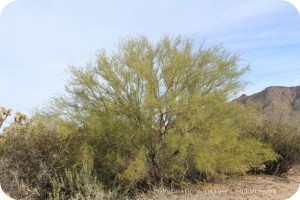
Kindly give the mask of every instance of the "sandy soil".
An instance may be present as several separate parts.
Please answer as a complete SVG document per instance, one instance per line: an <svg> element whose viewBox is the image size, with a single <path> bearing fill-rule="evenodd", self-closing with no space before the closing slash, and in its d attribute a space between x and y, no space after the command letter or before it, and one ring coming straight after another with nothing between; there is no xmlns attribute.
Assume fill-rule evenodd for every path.
<svg viewBox="0 0 300 200"><path fill-rule="evenodd" d="M224 181L223 183L217 184L210 184L200 189L172 190L166 190L162 189L156 190L153 194L149 195L143 195L138 198L140 200L145 199L150 200L158 199L165 200L169 199L180 200L197 200L201 199L206 200L283 200L287 199L297 192L300 182L300 168L298 167L290 171L282 177L278 177L265 175L249 175L234 179Z"/></svg>

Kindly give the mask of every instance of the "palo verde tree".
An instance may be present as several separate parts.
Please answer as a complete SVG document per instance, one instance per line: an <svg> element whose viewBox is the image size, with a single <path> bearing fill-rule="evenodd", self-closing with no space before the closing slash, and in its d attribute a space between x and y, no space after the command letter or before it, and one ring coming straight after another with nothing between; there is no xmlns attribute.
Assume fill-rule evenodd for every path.
<svg viewBox="0 0 300 200"><path fill-rule="evenodd" d="M241 65L239 55L230 53L222 47L218 46L208 47L202 44L197 44L191 39L179 36L174 38L165 37L156 43L152 43L144 36L120 41L117 50L109 55L103 50L98 54L96 62L87 64L84 68L70 67L71 79L66 87L67 95L55 99L48 116L59 116L59 128L76 127L84 133L86 142L90 147L95 170L102 182L107 183L113 180L123 182L132 187L143 187L159 183L179 183L183 181L198 181L221 174L227 174L244 172L248 167L269 160L276 159L273 151L264 144L255 139L243 137L241 134L247 110L228 100L246 85L240 79L243 74L249 70L248 65Z"/></svg>

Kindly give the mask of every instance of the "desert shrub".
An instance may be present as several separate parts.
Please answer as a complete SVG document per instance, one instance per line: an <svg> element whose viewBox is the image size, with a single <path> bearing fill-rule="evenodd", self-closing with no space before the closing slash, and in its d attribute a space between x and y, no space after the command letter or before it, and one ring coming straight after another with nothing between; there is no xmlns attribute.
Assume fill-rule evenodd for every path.
<svg viewBox="0 0 300 200"><path fill-rule="evenodd" d="M0 156L2 164L2 173L5 173L7 180L17 180L27 187L27 192L37 198L46 199L52 188L50 178L56 174L61 172L68 168L74 167L81 157L76 160L76 156L81 154L72 152L78 150L83 140L72 138L64 138L60 136L60 134L52 130L47 129L43 124L36 124L31 122L25 125L13 124L5 129L3 133L2 143L0 147ZM75 132L72 136L76 136Z"/></svg>
<svg viewBox="0 0 300 200"><path fill-rule="evenodd" d="M103 185L97 179L97 178L92 175L93 171L93 167L92 163L88 162L84 162L83 166L78 170L66 170L63 174L59 175L56 174L55 176L51 177L51 183L53 187L52 191L50 195L49 200L62 200L60 199L69 200L82 200L80 199L89 200L105 200L116 199L118 195L118 190L112 191L105 191Z"/></svg>
<svg viewBox="0 0 300 200"><path fill-rule="evenodd" d="M23 199L25 198L29 200L30 199L36 199L33 197L38 195L38 192L34 189L28 188L26 184L15 175L19 174L16 172L18 171L11 169L9 171L7 167L8 163L1 159L0 162L0 180L1 186L4 192L11 197L15 198L16 199Z"/></svg>
<svg viewBox="0 0 300 200"><path fill-rule="evenodd" d="M295 165L300 164L300 134L298 130L289 126L285 124L278 123L265 120L260 124L253 130L251 131L251 135L259 139L263 142L270 145L279 156L276 160L273 160L264 162L265 168L265 172L268 174L275 174L279 175L286 172L290 169Z"/></svg>
<svg viewBox="0 0 300 200"><path fill-rule="evenodd" d="M242 116L246 110L234 103L229 103L229 99L245 85L239 78L248 70L248 66L240 63L239 55L228 53L224 48L217 46L207 48L203 45L195 45L193 40L179 36L175 38L164 37L159 43L153 44L145 37L140 37L121 41L116 52L108 56L104 50L100 52L95 63L89 63L83 68L70 67L71 79L66 88L67 95L55 98L52 105L44 110L41 114L55 119L54 122L59 122L58 129L80 129L84 132L86 144L93 150L94 168L97 177L108 187L117 183L128 189L136 188L147 189L159 184L179 185L185 181L189 181L194 174L201 175L195 181L223 174L243 173L249 166L269 160L276 159L273 151L258 140L241 136L244 121ZM67 122L67 127L61 121Z"/></svg>

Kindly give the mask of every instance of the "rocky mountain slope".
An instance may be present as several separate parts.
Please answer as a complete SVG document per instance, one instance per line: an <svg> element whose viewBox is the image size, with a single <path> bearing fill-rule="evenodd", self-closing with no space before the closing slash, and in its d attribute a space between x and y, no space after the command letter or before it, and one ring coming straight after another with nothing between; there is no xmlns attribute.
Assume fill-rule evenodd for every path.
<svg viewBox="0 0 300 200"><path fill-rule="evenodd" d="M286 123L294 127L300 128L300 86L292 87L272 86L267 88L262 91L249 96L245 95L245 94L236 99L236 101L241 103L245 105L252 103L256 103L267 115L270 119L279 122Z"/></svg>

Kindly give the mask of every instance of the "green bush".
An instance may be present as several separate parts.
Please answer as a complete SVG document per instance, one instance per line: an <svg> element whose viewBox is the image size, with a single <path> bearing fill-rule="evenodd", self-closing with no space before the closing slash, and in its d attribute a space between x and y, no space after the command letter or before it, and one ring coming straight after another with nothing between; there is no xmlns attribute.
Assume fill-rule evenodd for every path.
<svg viewBox="0 0 300 200"><path fill-rule="evenodd" d="M262 124L258 125L255 129L251 131L251 135L259 139L263 142L270 145L279 156L278 159L264 162L265 168L265 172L268 174L275 174L279 175L286 172L290 169L295 165L300 164L300 134L298 130L289 126L285 124L277 123L269 121L264 121Z"/></svg>
<svg viewBox="0 0 300 200"><path fill-rule="evenodd" d="M248 111L234 103L227 101L245 85L239 78L248 70L248 66L241 65L238 55L229 53L221 47L217 46L208 48L203 45L195 45L192 39L180 37L173 38L165 37L154 45L145 36L121 41L116 52L111 53L109 57L104 50L100 52L95 63L90 63L84 68L70 67L71 79L66 88L67 95L56 98L51 106L43 113L47 116L53 118L57 122L65 121L67 126L59 122L60 129L79 129L83 131L87 143L93 151L94 164L97 177L107 186L112 186L117 183L129 188L138 188L147 189L159 184L171 184L179 185L186 181L191 181L191 174L202 174L196 181L223 174L243 173L249 166L276 158L272 150L256 139L242 137L243 125Z"/></svg>
<svg viewBox="0 0 300 200"><path fill-rule="evenodd" d="M208 48L202 45L195 45L192 39L180 37L173 38L165 37L154 45L145 36L122 41L118 47L118 51L109 56L102 50L94 63L90 63L84 68L70 68L71 79L66 88L68 95L55 98L52 105L37 113L32 121L27 124L13 124L4 131L4 137L0 148L1 160L6 162L5 171L12 172L17 180L23 181L26 190L37 192L31 194L38 199L74 199L111 198L110 188L119 187L118 193L135 194L136 191L147 190L163 185L173 187L180 187L187 182L214 181L220 176L245 173L249 167L268 161L276 159L276 154L269 146L255 138L245 136L244 130L249 125L245 122L252 115L250 110L228 100L245 85L239 78L248 70L248 66L241 65L238 55L229 53L221 47L217 46Z"/></svg>

